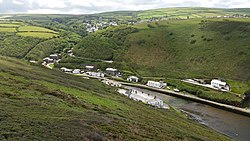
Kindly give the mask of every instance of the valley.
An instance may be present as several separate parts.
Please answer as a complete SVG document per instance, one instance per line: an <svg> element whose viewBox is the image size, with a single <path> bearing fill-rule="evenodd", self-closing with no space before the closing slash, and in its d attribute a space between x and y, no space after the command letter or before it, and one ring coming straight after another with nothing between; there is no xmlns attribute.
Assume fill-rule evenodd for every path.
<svg viewBox="0 0 250 141"><path fill-rule="evenodd" d="M41 140L45 139L54 140L208 140L215 139L220 141L239 139L244 140L248 138L246 133L238 137L235 133L229 133L224 129L230 126L230 131L236 132L228 121L223 129L216 127L216 122L207 127L192 119L185 112L192 110L191 114L196 114L197 108L188 104L180 106L172 105L165 96L157 93L170 106L166 109L162 109L133 100L119 94L116 87L111 87L102 83L98 80L111 80L118 83L128 83L134 86L146 86L150 88L149 81L158 84L154 90L173 93L187 97L208 101L243 109L249 111L250 104L250 10L246 8L238 9L203 8L164 8L159 9L136 11L126 11L108 12L93 14L74 15L52 14L10 14L0 15L0 111L0 140ZM225 86L216 87L211 84L213 80L225 82ZM207 112L221 113L218 109L208 108ZM236 116L248 122L248 117L242 117ZM237 131L242 131L244 126L240 126ZM171 100L180 101L176 97ZM234 115L224 111L226 115ZM203 104L201 108L207 110ZM218 118L223 119L224 115ZM210 122L213 118L206 121Z"/></svg>

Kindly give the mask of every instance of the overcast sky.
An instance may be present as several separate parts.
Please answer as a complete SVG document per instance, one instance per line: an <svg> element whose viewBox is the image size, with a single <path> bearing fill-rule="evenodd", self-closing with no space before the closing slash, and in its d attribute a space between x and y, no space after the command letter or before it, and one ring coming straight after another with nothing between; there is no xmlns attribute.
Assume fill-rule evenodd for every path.
<svg viewBox="0 0 250 141"><path fill-rule="evenodd" d="M108 11L131 10L140 10L160 8L175 7L205 7L228 8L250 8L250 0L0 0L0 14L11 13L30 13L53 14L81 14L96 13Z"/></svg>

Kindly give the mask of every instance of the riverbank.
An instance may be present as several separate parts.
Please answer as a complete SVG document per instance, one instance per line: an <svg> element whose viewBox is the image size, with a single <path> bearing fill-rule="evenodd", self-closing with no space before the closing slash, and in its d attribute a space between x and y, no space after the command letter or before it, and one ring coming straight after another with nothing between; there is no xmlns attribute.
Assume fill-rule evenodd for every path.
<svg viewBox="0 0 250 141"><path fill-rule="evenodd" d="M137 87L150 90L153 91L165 94L176 97L192 101L208 105L225 110L239 114L250 117L250 109L239 108L239 107L229 105L216 102L200 98L192 95L184 94L168 90L162 89L158 89L154 88L139 84L134 84L130 83L120 82L122 85L129 86Z"/></svg>

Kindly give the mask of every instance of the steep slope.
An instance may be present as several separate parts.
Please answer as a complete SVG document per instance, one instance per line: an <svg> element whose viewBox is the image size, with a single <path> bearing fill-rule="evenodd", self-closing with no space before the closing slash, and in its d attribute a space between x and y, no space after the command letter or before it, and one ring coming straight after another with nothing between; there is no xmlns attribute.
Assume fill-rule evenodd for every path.
<svg viewBox="0 0 250 141"><path fill-rule="evenodd" d="M34 66L14 59L4 57L0 57L0 140L92 140L209 140L213 139L220 140L230 140L230 139L194 122L189 120L181 114L173 110L161 110L128 99L116 93L114 89L106 86L94 80L87 80L77 77L65 74L56 70L52 71L38 66Z"/></svg>
<svg viewBox="0 0 250 141"><path fill-rule="evenodd" d="M124 32L123 27L111 28L105 31L99 32L94 35L98 38L107 38L113 41L117 46L116 52L113 57L116 61L130 66L131 70L142 76L159 76L179 78L192 77L215 77L245 81L250 80L250 45L250 19L193 19L191 20L173 20L145 23L135 25L136 30L127 34L118 34ZM83 42L78 45L76 52L82 48L86 48L86 46L80 46L85 43ZM79 52L76 54L80 55L83 53ZM107 46L106 50L111 50ZM90 49L93 46L89 46Z"/></svg>
<svg viewBox="0 0 250 141"><path fill-rule="evenodd" d="M204 20L198 19L196 20L172 21L153 23L150 24L153 28L149 26L142 29L137 33L130 35L127 41L130 45L125 57L133 63L136 64L142 68L146 68L149 73L144 73L146 69L138 69L139 72L146 75L161 75L178 76L182 77L187 76L191 76L197 74L212 77L222 77L230 79L243 80L250 80L250 66L248 62L250 61L250 48L249 43L250 33L249 35L250 23L248 20L236 20L232 19L228 20L212 19ZM143 25L136 25L139 28Z"/></svg>

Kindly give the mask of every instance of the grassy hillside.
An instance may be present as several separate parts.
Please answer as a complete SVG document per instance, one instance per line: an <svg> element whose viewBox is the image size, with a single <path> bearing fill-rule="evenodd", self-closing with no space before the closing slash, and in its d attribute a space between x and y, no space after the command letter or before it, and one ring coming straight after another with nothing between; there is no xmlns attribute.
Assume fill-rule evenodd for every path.
<svg viewBox="0 0 250 141"><path fill-rule="evenodd" d="M122 51L119 47L120 53L115 55L114 58L123 58L122 60L128 64L136 72L143 76L162 76L178 78L193 77L197 76L204 77L215 77L245 81L250 80L250 75L249 71L250 69L249 60L250 52L249 39L250 21L247 19L194 19L190 20L173 20L158 22L138 24L133 27L138 30L135 32L131 32L127 34L118 34L124 32L124 30L117 29L107 30L103 32L96 33L96 36L100 38L105 37L111 39L118 46L123 47Z"/></svg>
<svg viewBox="0 0 250 141"><path fill-rule="evenodd" d="M0 57L0 121L0 139L3 140L45 140L130 140L209 140L213 139L220 140L229 140L228 138L194 122L189 120L181 114L173 110L160 110L128 99L115 92L113 88L108 87L101 83L93 80L87 80L55 71L50 70L5 57Z"/></svg>
<svg viewBox="0 0 250 141"><path fill-rule="evenodd" d="M220 77L241 80L250 80L250 64L249 66L250 57L249 34L250 22L246 20L237 21L232 19L230 20L211 19L207 20L198 19L196 20L174 21L161 22L157 23L152 23L151 26L147 25L137 25L136 27L140 28L140 32L129 35L129 39L127 41L130 46L125 56L126 59L140 67L137 70L142 74L147 75L156 75L179 76L185 77L186 76L191 76L197 74L213 77Z"/></svg>
<svg viewBox="0 0 250 141"><path fill-rule="evenodd" d="M43 40L35 38L29 37L24 37L8 34L0 34L0 37L1 35L2 39L0 39L0 54L2 55L9 56L13 57L22 58L35 46L40 42Z"/></svg>
<svg viewBox="0 0 250 141"><path fill-rule="evenodd" d="M192 18L199 18L208 17L225 16L229 16L237 14L245 14L249 15L250 14L250 10L248 9L229 9L211 8L202 8L198 7L196 8L167 8L150 10L142 11L138 12L137 16L142 19L155 18L163 17L168 18L175 18L186 19L187 17Z"/></svg>

